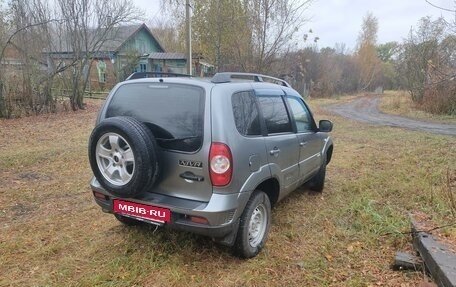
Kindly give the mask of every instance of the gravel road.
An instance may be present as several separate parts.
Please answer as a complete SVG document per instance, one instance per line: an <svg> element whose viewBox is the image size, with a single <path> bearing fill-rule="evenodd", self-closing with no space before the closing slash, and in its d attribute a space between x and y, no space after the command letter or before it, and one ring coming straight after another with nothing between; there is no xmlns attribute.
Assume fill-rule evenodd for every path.
<svg viewBox="0 0 456 287"><path fill-rule="evenodd" d="M386 114L379 111L378 108L381 96L377 95L370 95L357 98L349 102L341 104L335 104L324 107L324 109L335 113L341 116L354 120L371 124L389 126L402 128L431 133L456 136L456 125L438 123L427 121L417 120L394 115Z"/></svg>

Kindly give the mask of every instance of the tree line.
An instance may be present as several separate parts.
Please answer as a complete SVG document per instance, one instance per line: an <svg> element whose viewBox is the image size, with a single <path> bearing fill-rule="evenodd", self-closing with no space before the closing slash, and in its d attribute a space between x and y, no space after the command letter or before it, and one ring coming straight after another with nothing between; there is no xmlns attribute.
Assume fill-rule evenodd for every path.
<svg viewBox="0 0 456 287"><path fill-rule="evenodd" d="M306 8L312 3L291 0L202 0L193 2L194 16L192 20L193 26L193 44L194 50L202 53L207 61L214 64L216 71L235 71L264 73L287 79L303 95L309 95L313 97L328 97L340 94L383 91L385 89L398 89L407 90L418 107L434 113L456 114L456 95L455 91L456 59L456 25L442 18L434 19L423 17L402 42L377 43L378 19L371 13L367 13L362 22L356 47L349 52L343 43L330 47L318 48L318 38L308 29L304 34L301 28L308 24L303 18ZM173 50L184 51L184 36L183 29L185 20L183 16L181 1L169 0L162 0L163 4L172 12L173 17L171 21L154 23L156 33L164 40L165 47L169 47Z"/></svg>
<svg viewBox="0 0 456 287"><path fill-rule="evenodd" d="M359 33L356 47L349 51L343 43L330 47L319 48L319 39L308 26L304 13L312 1L288 0L197 0L192 2L192 31L193 51L202 56L204 61L213 65L216 71L233 71L262 73L286 79L304 96L321 97L361 92L378 92L384 89L400 89L407 90L418 107L434 113L456 114L456 24L448 22L443 19L422 18L402 42L377 43L378 19L370 12L364 17ZM129 0L0 0L0 117L9 117L55 111L58 97L63 90L69 98L69 107L74 110L84 108L84 93L88 84L88 75L91 64L103 43L111 38L116 27L141 19L141 14ZM168 52L185 52L185 19L182 1L172 0L161 0L163 9L170 13L166 20L156 20L149 23L154 34ZM71 59L44 57L45 53L56 50L72 51L73 55ZM7 58L13 49L21 63L7 63ZM17 64L18 68L13 74L10 69Z"/></svg>

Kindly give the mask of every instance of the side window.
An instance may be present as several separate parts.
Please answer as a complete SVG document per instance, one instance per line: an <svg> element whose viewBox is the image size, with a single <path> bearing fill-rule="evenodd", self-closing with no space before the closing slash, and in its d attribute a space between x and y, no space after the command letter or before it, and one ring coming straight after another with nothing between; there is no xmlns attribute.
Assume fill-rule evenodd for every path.
<svg viewBox="0 0 456 287"><path fill-rule="evenodd" d="M288 101L294 118L296 123L298 133L307 132L313 131L313 127L312 122L309 111L301 99L293 96L287 96Z"/></svg>
<svg viewBox="0 0 456 287"><path fill-rule="evenodd" d="M281 96L279 95L259 95L258 98L259 105L264 117L268 134L281 133L288 132L292 132L290 121L285 105Z"/></svg>
<svg viewBox="0 0 456 287"><path fill-rule="evenodd" d="M236 127L240 134L245 135L261 135L261 130L259 118L259 113L255 101L254 97L253 92L240 92L232 95L232 106Z"/></svg>

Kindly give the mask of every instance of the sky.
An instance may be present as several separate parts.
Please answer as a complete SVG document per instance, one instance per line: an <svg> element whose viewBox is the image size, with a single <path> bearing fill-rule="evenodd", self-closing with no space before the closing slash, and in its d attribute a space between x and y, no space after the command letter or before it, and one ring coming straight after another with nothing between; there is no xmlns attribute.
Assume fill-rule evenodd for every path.
<svg viewBox="0 0 456 287"><path fill-rule="evenodd" d="M430 16L435 19L442 16L449 21L454 21L456 14L433 7L424 0L314 0L304 14L305 18L308 19L307 23L302 27L302 31L307 31L311 28L313 37L317 36L321 39L318 42L318 47L333 47L338 43L344 43L347 49L351 50L355 48L357 39L359 34L364 16L370 11L378 20L378 44L394 41L401 42L408 34L412 26L416 27L420 18ZM148 19L161 16L160 9L160 0L132 0L146 15ZM452 10L456 9L456 0L427 0L435 5Z"/></svg>
<svg viewBox="0 0 456 287"><path fill-rule="evenodd" d="M419 19L428 15L436 19L441 16L445 17L448 20L454 20L454 13L443 11L432 6L424 0L315 0L308 11L311 18L308 24L316 36L320 37L319 47L334 47L335 43L345 43L348 48L352 49L356 46L356 42L361 29L363 18L370 11L378 20L378 43L385 43L391 41L401 41L408 36L412 26L416 27L418 23ZM456 3L452 0L430 0L430 2L438 6L448 8L454 10Z"/></svg>

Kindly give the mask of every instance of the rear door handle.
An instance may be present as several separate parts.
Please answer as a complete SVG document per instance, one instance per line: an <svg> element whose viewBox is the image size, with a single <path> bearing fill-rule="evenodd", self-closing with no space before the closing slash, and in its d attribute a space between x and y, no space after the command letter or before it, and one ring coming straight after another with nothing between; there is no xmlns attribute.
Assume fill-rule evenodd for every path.
<svg viewBox="0 0 456 287"><path fill-rule="evenodd" d="M307 143L308 142L301 142L299 143L300 147L301 147L305 146Z"/></svg>
<svg viewBox="0 0 456 287"><path fill-rule="evenodd" d="M193 181L200 182L204 181L204 177L202 176L196 175L192 172L187 171L179 175L182 178L189 181Z"/></svg>

